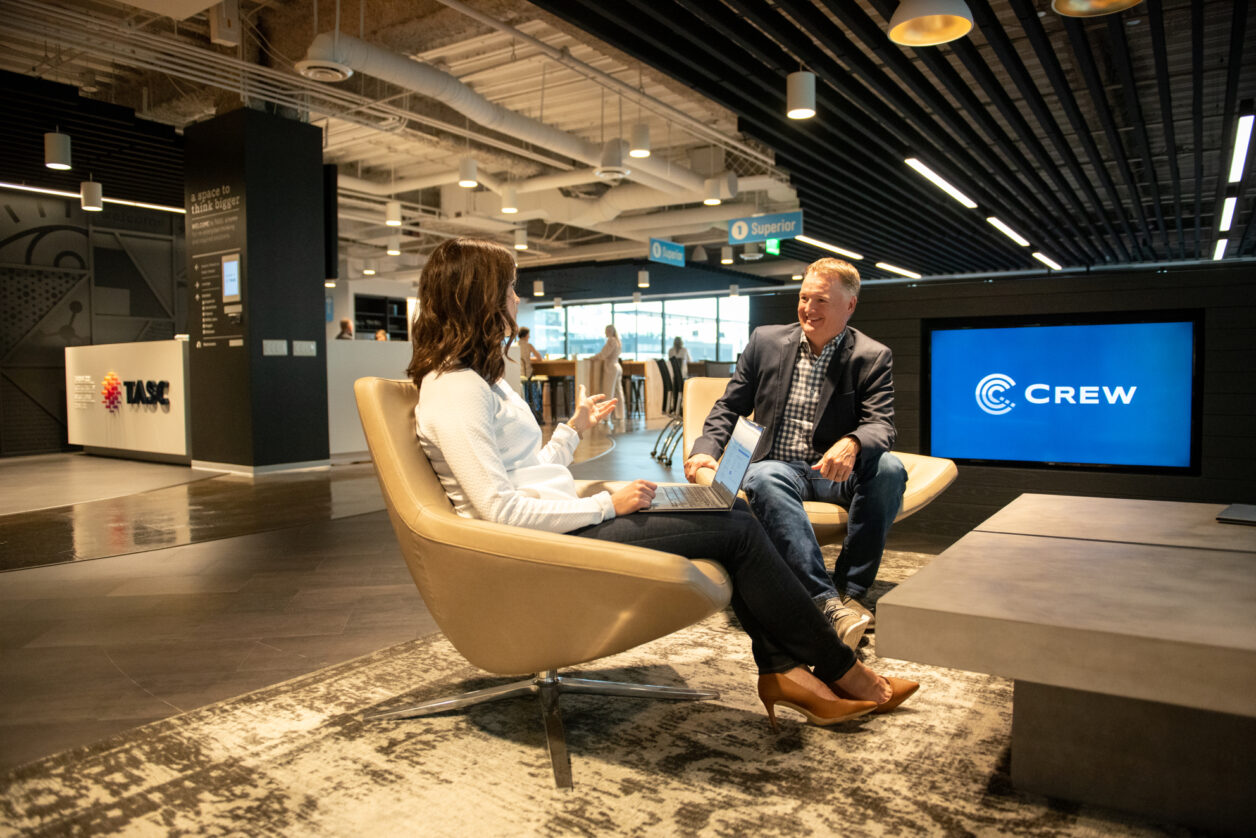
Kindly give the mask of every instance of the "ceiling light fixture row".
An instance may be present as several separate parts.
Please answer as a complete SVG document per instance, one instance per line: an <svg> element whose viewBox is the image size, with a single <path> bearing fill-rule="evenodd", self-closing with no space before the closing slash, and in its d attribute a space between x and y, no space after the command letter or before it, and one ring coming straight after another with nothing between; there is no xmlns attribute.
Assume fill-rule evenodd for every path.
<svg viewBox="0 0 1256 838"><path fill-rule="evenodd" d="M1240 104L1241 109L1250 112L1238 118L1235 129L1235 136L1227 180L1228 184L1241 184L1246 170L1248 154L1256 115L1250 113L1253 107L1252 102L1245 101ZM1225 233L1231 230L1237 205L1237 194L1229 194L1224 198L1218 226L1218 233ZM1215 262L1223 259L1228 245L1228 238L1221 237L1216 241L1212 258ZM1231 187L1232 192L1239 187Z"/></svg>

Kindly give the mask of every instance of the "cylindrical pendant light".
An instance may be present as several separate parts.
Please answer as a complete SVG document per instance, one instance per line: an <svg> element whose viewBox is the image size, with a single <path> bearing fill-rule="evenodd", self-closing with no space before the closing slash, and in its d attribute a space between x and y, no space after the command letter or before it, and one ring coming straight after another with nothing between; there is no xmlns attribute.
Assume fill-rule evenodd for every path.
<svg viewBox="0 0 1256 838"><path fill-rule="evenodd" d="M391 200L386 202L386 212L385 225L392 227L400 227L403 222L401 201Z"/></svg>
<svg viewBox="0 0 1256 838"><path fill-rule="evenodd" d="M543 297L545 294L543 280L538 279L533 282L533 296L538 297Z"/></svg>
<svg viewBox="0 0 1256 838"><path fill-rule="evenodd" d="M71 139L69 135L56 131L44 133L45 153L45 163L46 167L57 170L71 170Z"/></svg>
<svg viewBox="0 0 1256 838"><path fill-rule="evenodd" d="M632 134L632 139L629 152L629 156L633 158L649 158L651 154L650 133L648 124L644 123L638 123L633 127Z"/></svg>
<svg viewBox="0 0 1256 838"><path fill-rule="evenodd" d="M735 297L739 296L739 284L730 284L729 289L729 293L730 297Z"/></svg>
<svg viewBox="0 0 1256 838"><path fill-rule="evenodd" d="M393 234L389 239L386 249L386 253L391 256L397 256L401 254L401 239L399 234Z"/></svg>
<svg viewBox="0 0 1256 838"><path fill-rule="evenodd" d="M787 116L791 119L806 119L814 116L816 103L815 89L816 75L806 71L798 71L788 74L787 79Z"/></svg>
<svg viewBox="0 0 1256 838"><path fill-rule="evenodd" d="M362 271L364 276L372 276L377 273L375 259L365 259Z"/></svg>
<svg viewBox="0 0 1256 838"><path fill-rule="evenodd" d="M563 304L563 299L559 296L555 296L553 300L554 307L561 309Z"/></svg>
<svg viewBox="0 0 1256 838"><path fill-rule="evenodd" d="M459 166L459 173L458 186L465 188L474 188L478 186L477 171L477 163L473 158L467 157L461 160Z"/></svg>
<svg viewBox="0 0 1256 838"><path fill-rule="evenodd" d="M891 41L902 45L915 47L939 45L955 40L968 34L974 25L971 12L962 0L903 0L890 19L888 34Z"/></svg>
<svg viewBox="0 0 1256 838"><path fill-rule="evenodd" d="M733 264L734 260L733 255L733 249L731 245L726 245L721 248L721 264L726 265Z"/></svg>
<svg viewBox="0 0 1256 838"><path fill-rule="evenodd" d="M514 236L514 246L516 250L524 251L528 249L527 231L526 228L521 227L515 229Z"/></svg>
<svg viewBox="0 0 1256 838"><path fill-rule="evenodd" d="M706 178L704 185L705 193L703 204L709 206L716 206L720 205L722 201L720 193L720 189L719 178Z"/></svg>
<svg viewBox="0 0 1256 838"><path fill-rule="evenodd" d="M90 211L103 211L103 193L101 184L92 180L81 182L80 189L81 206L83 210Z"/></svg>
<svg viewBox="0 0 1256 838"><path fill-rule="evenodd" d="M1071 17L1094 17L1118 13L1139 4L1143 0L1053 0L1051 9L1061 15Z"/></svg>
<svg viewBox="0 0 1256 838"><path fill-rule="evenodd" d="M639 304L642 300L642 296L641 292L637 291L632 293L632 300L634 304Z"/></svg>
<svg viewBox="0 0 1256 838"><path fill-rule="evenodd" d="M637 274L637 288L646 288L650 287L650 283L649 272L646 270L639 270Z"/></svg>
<svg viewBox="0 0 1256 838"><path fill-rule="evenodd" d="M517 187L511 186L506 186L503 190L501 212L504 214L514 214L518 213Z"/></svg>

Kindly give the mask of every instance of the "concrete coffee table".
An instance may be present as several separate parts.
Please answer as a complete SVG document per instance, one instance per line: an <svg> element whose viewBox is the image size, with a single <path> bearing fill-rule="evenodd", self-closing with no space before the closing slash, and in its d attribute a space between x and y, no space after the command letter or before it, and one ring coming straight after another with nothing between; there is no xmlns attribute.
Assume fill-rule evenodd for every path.
<svg viewBox="0 0 1256 838"><path fill-rule="evenodd" d="M1256 822L1256 528L1214 521L1225 505L1128 500L1024 494L878 601L877 655L1014 678L1012 777L1017 786L1046 794L1120 808L1214 829L1245 830Z"/></svg>

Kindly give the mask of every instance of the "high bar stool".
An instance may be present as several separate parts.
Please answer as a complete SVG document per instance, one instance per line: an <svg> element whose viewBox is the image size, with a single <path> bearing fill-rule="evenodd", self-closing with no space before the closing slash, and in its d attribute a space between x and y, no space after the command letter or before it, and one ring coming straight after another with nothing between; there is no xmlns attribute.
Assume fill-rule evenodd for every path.
<svg viewBox="0 0 1256 838"><path fill-rule="evenodd" d="M625 374L623 377L624 387L627 403L627 412L629 416L644 416L644 376Z"/></svg>

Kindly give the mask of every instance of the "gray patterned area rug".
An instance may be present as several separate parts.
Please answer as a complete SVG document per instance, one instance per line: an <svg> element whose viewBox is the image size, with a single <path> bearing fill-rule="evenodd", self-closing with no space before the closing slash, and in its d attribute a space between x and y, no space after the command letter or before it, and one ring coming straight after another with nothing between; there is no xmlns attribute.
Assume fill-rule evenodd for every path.
<svg viewBox="0 0 1256 838"><path fill-rule="evenodd" d="M364 714L503 682L469 666L440 635L411 641L263 690L187 713L24 766L0 778L0 835L266 835L301 836L738 835L960 835L1081 836L1189 834L1127 815L1018 793L1008 780L1012 685L1003 679L876 658L874 634L861 652L877 670L922 681L922 691L901 710L822 730L789 715L778 734L771 731L757 698L748 641L725 614L718 614L695 626L623 654L578 669L586 677L715 688L722 694L718 701L674 703L567 695L562 704L576 787L569 791L555 790L536 700L517 698L439 716L403 721L365 721ZM880 593L931 557L887 553Z"/></svg>

